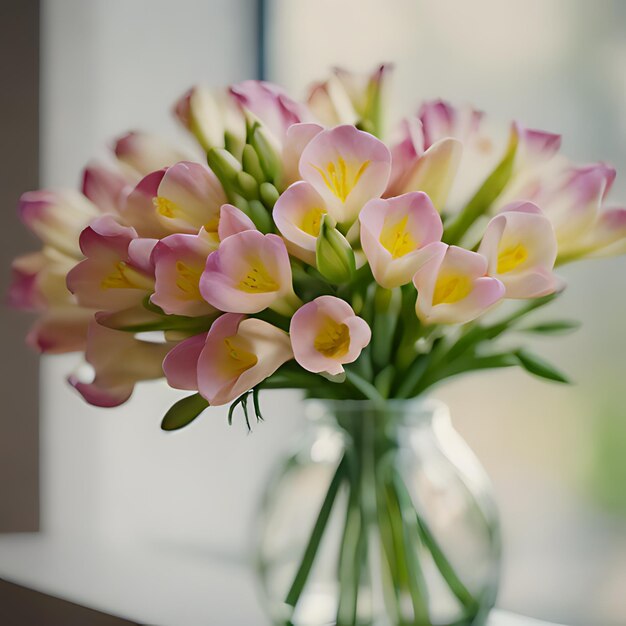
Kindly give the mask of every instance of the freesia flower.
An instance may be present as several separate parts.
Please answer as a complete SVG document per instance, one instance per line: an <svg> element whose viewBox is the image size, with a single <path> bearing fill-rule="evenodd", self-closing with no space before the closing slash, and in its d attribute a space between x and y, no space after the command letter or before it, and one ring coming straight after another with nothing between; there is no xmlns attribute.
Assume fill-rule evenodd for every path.
<svg viewBox="0 0 626 626"><path fill-rule="evenodd" d="M264 321L235 314L224 314L215 321L208 333L189 338L172 349L164 360L163 369L170 385L176 388L192 390L197 389L211 405L227 404L260 383L293 357L289 337L285 332Z"/></svg>
<svg viewBox="0 0 626 626"><path fill-rule="evenodd" d="M292 184L278 199L273 210L273 218L278 229L287 242L287 247L292 254L312 265L315 263L316 244L323 216L327 213L325 202L312 185L303 181Z"/></svg>
<svg viewBox="0 0 626 626"><path fill-rule="evenodd" d="M392 288L409 283L415 273L435 252L437 246L433 242L440 242L443 231L443 227L440 216L427 195L422 192L412 192L394 198L369 200L359 215L361 243L375 279L380 286L387 288Z"/></svg>
<svg viewBox="0 0 626 626"><path fill-rule="evenodd" d="M313 186L323 199L329 213L339 224L351 224L355 220L364 204L372 198L380 197L386 188L389 179L391 163L391 155L385 144L369 134L358 130L353 126L344 125L320 132L307 145L302 154L299 167L302 178Z"/></svg>
<svg viewBox="0 0 626 626"><path fill-rule="evenodd" d="M189 160L193 155L171 145L160 137L142 132L129 132L116 140L113 149L118 161L126 170L129 176L138 178L160 169L181 161Z"/></svg>
<svg viewBox="0 0 626 626"><path fill-rule="evenodd" d="M344 372L343 364L354 362L371 340L371 331L367 323L355 314L350 305L342 299L331 296L321 296L297 309L291 321L290 328L291 342L295 359L306 370L317 373L324 372L334 376Z"/></svg>
<svg viewBox="0 0 626 626"><path fill-rule="evenodd" d="M382 64L371 73L362 75L354 73L341 68L334 68L331 76L325 81L313 84L306 99L309 107L319 120L329 126L344 124L355 124L360 121L377 122L376 118L380 115L382 93L385 80L392 68L390 64Z"/></svg>
<svg viewBox="0 0 626 626"><path fill-rule="evenodd" d="M198 163L188 162L180 162L168 168L154 172L143 178L129 196L123 215L129 223L136 227L142 236L159 238L177 232L196 234L202 227L208 232L217 232L220 206L227 201L225 193L215 174L205 166Z"/></svg>
<svg viewBox="0 0 626 626"><path fill-rule="evenodd" d="M282 164L279 184L280 190L284 189L293 183L299 180L299 164L302 152L311 139L322 131L323 127L315 123L300 123L292 124L287 130L281 156Z"/></svg>
<svg viewBox="0 0 626 626"><path fill-rule="evenodd" d="M120 225L113 217L106 215L95 220L80 234L80 247L86 258L73 268L67 275L67 285L81 306L101 310L121 310L138 304L153 291L154 283L149 257L155 242L138 239L135 229Z"/></svg>
<svg viewBox="0 0 626 626"><path fill-rule="evenodd" d="M230 87L230 92L242 109L256 117L269 131L274 139L282 145L288 128L294 124L309 121L311 116L305 106L292 99L281 87L265 81L247 80Z"/></svg>
<svg viewBox="0 0 626 626"><path fill-rule="evenodd" d="M82 187L82 192L102 213L120 214L122 210L127 196L131 189L129 178L116 169L98 164L91 164L83 170Z"/></svg>
<svg viewBox="0 0 626 626"><path fill-rule="evenodd" d="M457 139L448 137L441 138L426 149L421 123L417 120L405 120L402 127L402 138L392 148L392 169L390 181L385 192L385 197L391 197L414 191L423 191L429 196L437 210L442 211L446 205L447 198L454 181L461 158L463 146Z"/></svg>
<svg viewBox="0 0 626 626"><path fill-rule="evenodd" d="M615 169L601 163L576 168L564 159L556 159L544 168L537 168L505 193L507 198L522 197L536 202L553 225L558 243L558 262L562 263L586 256L601 256L619 253L626 236L626 208L604 208L604 204L615 178Z"/></svg>
<svg viewBox="0 0 626 626"><path fill-rule="evenodd" d="M225 140L225 133L229 133L243 141L245 137L245 120L231 94L224 90L212 90L202 84L191 88L181 97L174 107L174 114L186 129L194 135L205 151L215 147L224 148Z"/></svg>
<svg viewBox="0 0 626 626"><path fill-rule="evenodd" d="M228 204L223 204L220 209L220 214L218 228L218 239L222 240L231 235L248 230L256 230L254 223L244 212L232 205Z"/></svg>
<svg viewBox="0 0 626 626"><path fill-rule="evenodd" d="M468 322L479 316L504 297L506 287L496 278L487 276L488 263L486 258L480 254L454 246L440 249L415 275L413 281L418 293L416 304L416 314L424 324L459 324Z"/></svg>
<svg viewBox="0 0 626 626"><path fill-rule="evenodd" d="M155 269L155 279L154 292L151 298L152 302L163 309L164 313L188 316L199 316L214 313L214 308L201 296L199 284L201 276L205 268L207 257L218 246L201 235L175 234L164 238L157 243L152 253L152 258Z"/></svg>
<svg viewBox="0 0 626 626"><path fill-rule="evenodd" d="M551 223L532 202L520 202L508 206L489 222L479 248L478 252L488 259L488 275L497 278L504 284L507 298L535 298L551 294L557 289L558 281L552 272L557 254L557 243Z"/></svg>
<svg viewBox="0 0 626 626"><path fill-rule="evenodd" d="M88 323L93 318L93 310L78 307L73 296L66 287L66 273L75 265L75 260L50 247L46 247L41 251L19 257L12 263L12 281L8 294L9 305L20 309L36 311L41 315L29 332L26 340L28 345L40 352L56 354L81 350L85 347Z"/></svg>
<svg viewBox="0 0 626 626"><path fill-rule="evenodd" d="M89 326L87 346L85 356L87 362L93 367L95 375L91 383L83 382L76 376L71 376L68 381L83 397L90 404L102 407L115 407L125 402L132 394L135 384L140 381L160 378L163 376L162 363L171 346L165 343L158 343L139 340L129 333L108 329L94 321Z"/></svg>
<svg viewBox="0 0 626 626"><path fill-rule="evenodd" d="M293 292L291 271L288 252L282 239L275 234L264 235L256 230L249 230L232 235L223 240L218 249L209 255L204 272L200 280L200 291L204 299L220 311L239 313L256 313L270 307L276 310L290 312L295 296Z"/></svg>
<svg viewBox="0 0 626 626"><path fill-rule="evenodd" d="M100 214L99 209L80 193L72 190L40 190L25 193L21 196L18 209L22 221L44 244L58 250L71 258L80 258L81 254L78 245L78 239L81 232L89 222Z"/></svg>

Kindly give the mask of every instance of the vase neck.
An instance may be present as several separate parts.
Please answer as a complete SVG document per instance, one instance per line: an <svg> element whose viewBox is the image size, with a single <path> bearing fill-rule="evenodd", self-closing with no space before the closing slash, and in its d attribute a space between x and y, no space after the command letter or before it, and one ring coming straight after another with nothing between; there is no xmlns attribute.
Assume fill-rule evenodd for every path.
<svg viewBox="0 0 626 626"><path fill-rule="evenodd" d="M381 405L370 401L338 400L308 401L306 415L316 423L337 428L344 432L352 439L360 437L365 433L370 437L378 439L396 440L407 428L429 427L438 416L448 416L447 406L435 400L418 398L411 400L390 400Z"/></svg>

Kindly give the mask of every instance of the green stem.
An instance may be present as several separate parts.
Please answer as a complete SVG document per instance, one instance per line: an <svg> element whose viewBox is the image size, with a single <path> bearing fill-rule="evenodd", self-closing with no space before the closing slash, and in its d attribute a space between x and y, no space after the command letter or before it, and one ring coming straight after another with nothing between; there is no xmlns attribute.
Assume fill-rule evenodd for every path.
<svg viewBox="0 0 626 626"><path fill-rule="evenodd" d="M420 543L417 525L408 507L408 503L404 499L393 477L387 486L387 497L392 528L395 535L396 557L401 565L412 603L415 622L423 626L431 625L428 604L428 590L416 551Z"/></svg>
<svg viewBox="0 0 626 626"><path fill-rule="evenodd" d="M305 550L304 555L291 587L286 597L285 603L295 608L307 581L320 544L330 516L331 511L341 484L345 476L347 463L345 455L339 464L330 484L309 540Z"/></svg>
<svg viewBox="0 0 626 626"><path fill-rule="evenodd" d="M407 504L407 510L411 510L415 517L420 538L423 543L431 553L434 562L450 589L465 608L473 617L478 611L479 607L478 603L460 579L435 539L433 534L424 520L415 507L409 494L400 476L396 474L394 481L402 499Z"/></svg>
<svg viewBox="0 0 626 626"><path fill-rule="evenodd" d="M338 572L339 584L339 598L337 614L337 626L353 626L356 622L356 618L361 567L361 559L364 548L364 535L363 520L359 502L360 497L358 484L358 476L353 475L350 481L350 492L345 525L342 540Z"/></svg>

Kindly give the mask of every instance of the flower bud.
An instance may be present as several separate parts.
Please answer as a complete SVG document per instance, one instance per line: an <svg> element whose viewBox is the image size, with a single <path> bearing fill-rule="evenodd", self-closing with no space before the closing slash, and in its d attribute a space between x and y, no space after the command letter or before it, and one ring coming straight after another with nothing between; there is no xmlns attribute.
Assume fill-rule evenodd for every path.
<svg viewBox="0 0 626 626"><path fill-rule="evenodd" d="M328 215L323 215L316 245L316 263L318 271L328 280L334 283L344 283L350 281L356 270L355 258L354 253L347 239L333 226L328 222Z"/></svg>

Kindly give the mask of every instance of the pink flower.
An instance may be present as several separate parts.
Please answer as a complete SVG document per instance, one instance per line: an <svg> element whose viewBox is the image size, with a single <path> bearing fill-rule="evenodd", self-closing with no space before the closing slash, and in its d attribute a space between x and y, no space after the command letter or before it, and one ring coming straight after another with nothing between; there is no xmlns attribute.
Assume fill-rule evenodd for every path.
<svg viewBox="0 0 626 626"><path fill-rule="evenodd" d="M286 240L288 250L295 256L310 264L315 266L316 245L323 216L327 213L325 202L312 185L303 181L292 184L278 199L273 210L273 219L278 229Z"/></svg>
<svg viewBox="0 0 626 626"><path fill-rule="evenodd" d="M459 165L463 148L462 144L456 139L448 137L440 139L424 151L423 137L420 123L407 121L404 126L403 132L404 136L392 149L393 165L391 181L385 192L386 197L394 196L413 191L422 191L428 195L439 212L445 208L449 192L452 187Z"/></svg>
<svg viewBox="0 0 626 626"><path fill-rule="evenodd" d="M232 95L223 89L212 90L202 85L197 85L188 90L178 101L174 108L174 114L186 129L195 136L203 149L207 151L213 147L224 148L224 136L227 132L243 140L245 139L245 120L238 105L233 100Z"/></svg>
<svg viewBox="0 0 626 626"><path fill-rule="evenodd" d="M521 202L506 206L503 211L489 222L479 248L478 252L488 259L488 275L498 279L504 284L507 298L534 298L544 296L554 292L559 284L552 272L557 254L557 243L551 223L541 212L537 206L529 202Z"/></svg>
<svg viewBox="0 0 626 626"><path fill-rule="evenodd" d="M281 155L282 164L280 176L279 186L281 190L300 179L299 168L299 164L302 153L304 149L313 138L323 130L323 127L314 123L300 123L292 125L287 129Z"/></svg>
<svg viewBox="0 0 626 626"><path fill-rule="evenodd" d="M622 208L605 208L604 204L615 178L615 170L602 162L577 168L564 159L555 159L542 167L538 167L522 176L506 191L505 198L523 197L537 203L553 225L558 243L558 263L571 261L587 256L604 256L621 253L626 237L626 210Z"/></svg>
<svg viewBox="0 0 626 626"><path fill-rule="evenodd" d="M93 321L93 311L75 306L67 306L63 307L53 307L46 310L33 325L26 338L26 343L32 348L42 353L49 354L61 354L80 351L85 349L89 324Z"/></svg>
<svg viewBox="0 0 626 626"><path fill-rule="evenodd" d="M218 249L209 255L204 272L200 280L200 291L204 299L220 311L239 313L257 313L269 307L283 311L291 308L288 302L294 298L291 271L288 252L282 239L275 234L264 235L257 230L249 230L232 235L223 240Z"/></svg>
<svg viewBox="0 0 626 626"><path fill-rule="evenodd" d="M173 146L158 136L140 132L130 132L116 140L114 147L114 153L118 160L126 169L129 175L140 177L162 168L170 166L177 162L188 160L192 155Z"/></svg>
<svg viewBox="0 0 626 626"><path fill-rule="evenodd" d="M391 163L391 155L385 144L369 134L347 125L320 132L308 143L301 156L299 168L302 178L312 186L323 199L329 214L340 224L349 224L353 223L364 204L370 199L380 197L386 188L389 179Z"/></svg>
<svg viewBox="0 0 626 626"><path fill-rule="evenodd" d="M243 110L252 113L270 132L275 140L282 144L288 129L292 124L309 121L310 115L305 106L293 100L281 87L268 82L252 80L247 80L230 87L230 92Z"/></svg>
<svg viewBox="0 0 626 626"><path fill-rule="evenodd" d="M338 375L344 371L343 364L354 362L359 356L363 348L369 344L371 333L369 326L362 318L357 317L348 303L333 296L321 296L297 309L291 321L290 328L291 342L295 359L306 370L317 373L325 372L331 375Z"/></svg>
<svg viewBox="0 0 626 626"><path fill-rule="evenodd" d="M200 279L205 267L208 255L217 247L201 235L176 234L164 238L157 243L151 256L155 267L155 280L154 293L151 297L152 302L163 309L164 313L188 316L196 316L209 315L216 310L205 301L200 292Z"/></svg>
<svg viewBox="0 0 626 626"><path fill-rule="evenodd" d="M100 211L104 213L119 214L122 210L127 196L131 189L129 182L128 177L123 175L119 170L97 164L92 164L84 169L82 183L82 193L97 206Z"/></svg>
<svg viewBox="0 0 626 626"><path fill-rule="evenodd" d="M455 246L439 249L437 254L418 270L413 279L414 284L418 291L416 306L417 317L425 324L460 324L468 322L479 316L504 297L505 287L498 279L486 276L488 266L487 259L481 255Z"/></svg>
<svg viewBox="0 0 626 626"><path fill-rule="evenodd" d="M151 173L142 179L128 197L123 216L143 236L160 238L169 234L180 232L195 234L202 228L209 232L217 232L220 208L227 200L224 190L213 172L201 164L190 162L180 162L168 168Z"/></svg>
<svg viewBox="0 0 626 626"><path fill-rule="evenodd" d="M215 321L208 333L189 338L176 346L165 358L163 368L170 385L178 389L198 390L211 405L227 404L260 383L293 357L288 334L264 321L235 314L224 314Z"/></svg>
<svg viewBox="0 0 626 626"><path fill-rule="evenodd" d="M153 271L149 259L152 248L157 241L138 239L135 229L121 225L110 216L104 216L94 220L80 235L80 247L86 258L73 268L67 275L67 287L75 296L81 306L101 310L119 310L140 304L143 299L153 291L154 284Z"/></svg>
<svg viewBox="0 0 626 626"><path fill-rule="evenodd" d="M376 108L380 109L381 92L386 76L393 67L385 64L380 66L371 74L359 75L340 68L335 68L328 80L314 84L310 89L307 101L308 106L318 119L328 126L335 126L341 124L354 124L361 120L371 119L376 112Z"/></svg>
<svg viewBox="0 0 626 626"><path fill-rule="evenodd" d="M45 245L50 246L70 257L80 258L81 254L78 245L79 234L89 222L100 214L99 209L80 193L72 190L55 191L51 190L40 190L25 193L20 197L19 210L21 220Z"/></svg>
<svg viewBox="0 0 626 626"><path fill-rule="evenodd" d="M163 376L162 363L171 345L137 340L132 334L109 329L93 321L89 326L87 346L85 356L88 363L93 367L95 375L91 383L83 382L75 376L69 377L69 382L83 397L90 404L102 407L113 407L122 404L130 397L136 383L140 381L160 378Z"/></svg>
<svg viewBox="0 0 626 626"><path fill-rule="evenodd" d="M443 231L443 227L440 216L426 194L422 192L412 192L390 199L375 199L368 202L363 209L359 217L361 225L360 233L361 243L375 279L382 287L393 288L410 282L415 273L436 251L436 242L440 242Z"/></svg>
<svg viewBox="0 0 626 626"><path fill-rule="evenodd" d="M248 230L256 230L254 223L245 213L236 207L230 204L223 204L220 209L220 214L217 234L220 241L232 235Z"/></svg>

